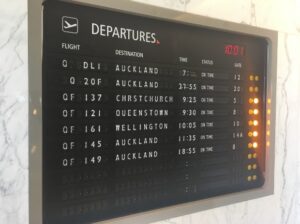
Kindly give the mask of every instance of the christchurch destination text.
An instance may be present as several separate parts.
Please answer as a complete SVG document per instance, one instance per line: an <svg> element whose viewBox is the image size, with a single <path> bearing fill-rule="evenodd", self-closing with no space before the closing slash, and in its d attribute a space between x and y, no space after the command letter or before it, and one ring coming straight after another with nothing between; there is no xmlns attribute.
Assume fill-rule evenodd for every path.
<svg viewBox="0 0 300 224"><path fill-rule="evenodd" d="M150 95L116 95L116 102L125 102L142 103L173 103L174 101L174 97L172 96L161 96L154 95L156 96Z"/></svg>

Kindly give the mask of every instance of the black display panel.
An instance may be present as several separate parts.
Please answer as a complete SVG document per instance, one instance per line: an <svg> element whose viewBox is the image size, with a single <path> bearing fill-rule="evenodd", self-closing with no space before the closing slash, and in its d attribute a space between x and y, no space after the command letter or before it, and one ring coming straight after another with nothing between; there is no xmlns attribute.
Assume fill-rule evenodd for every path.
<svg viewBox="0 0 300 224"><path fill-rule="evenodd" d="M64 224L89 223L179 204L259 187L264 184L265 138L267 41L261 38L190 25L177 23L58 1L46 1L44 5L43 20L43 72L42 76L43 134L43 219L45 224Z"/></svg>

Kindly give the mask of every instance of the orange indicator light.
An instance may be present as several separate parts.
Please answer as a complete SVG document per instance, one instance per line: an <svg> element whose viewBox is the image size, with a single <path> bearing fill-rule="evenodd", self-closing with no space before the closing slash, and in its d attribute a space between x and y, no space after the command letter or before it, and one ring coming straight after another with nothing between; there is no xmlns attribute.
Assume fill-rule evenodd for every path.
<svg viewBox="0 0 300 224"><path fill-rule="evenodd" d="M248 134L249 137L252 137L253 135L252 131L251 133L250 131Z"/></svg>
<svg viewBox="0 0 300 224"><path fill-rule="evenodd" d="M253 148L257 148L258 147L258 143L256 142L253 143Z"/></svg>
<svg viewBox="0 0 300 224"><path fill-rule="evenodd" d="M251 98L249 100L250 105L251 104L255 101Z"/></svg>
<svg viewBox="0 0 300 224"><path fill-rule="evenodd" d="M255 152L253 155L254 160L255 159L257 158L257 154Z"/></svg>
<svg viewBox="0 0 300 224"><path fill-rule="evenodd" d="M268 104L271 104L271 99L270 98L267 100Z"/></svg>
<svg viewBox="0 0 300 224"><path fill-rule="evenodd" d="M254 112L251 108L249 111L249 115L252 115Z"/></svg>
<svg viewBox="0 0 300 224"><path fill-rule="evenodd" d="M267 120L267 125L270 125L271 123L271 121L269 120Z"/></svg>
<svg viewBox="0 0 300 224"><path fill-rule="evenodd" d="M267 131L266 135L267 133L267 136L270 136L270 131Z"/></svg>
<svg viewBox="0 0 300 224"><path fill-rule="evenodd" d="M253 104L258 104L259 103L259 99L258 98L254 98L253 102L255 103Z"/></svg>
<svg viewBox="0 0 300 224"><path fill-rule="evenodd" d="M254 115L256 115L260 112L259 111L258 109L254 109L253 112Z"/></svg>
<svg viewBox="0 0 300 224"><path fill-rule="evenodd" d="M254 126L258 126L258 121L256 120L254 120L253 123Z"/></svg>
<svg viewBox="0 0 300 224"><path fill-rule="evenodd" d="M254 137L257 137L258 136L258 132L256 131L255 131L252 133Z"/></svg>
<svg viewBox="0 0 300 224"><path fill-rule="evenodd" d="M268 141L267 140L266 146L269 147L270 146L270 142Z"/></svg>
<svg viewBox="0 0 300 224"><path fill-rule="evenodd" d="M253 146L253 144L252 143L248 143L248 148L252 148Z"/></svg>
<svg viewBox="0 0 300 224"><path fill-rule="evenodd" d="M254 80L254 76L252 75L249 76L250 81L253 81Z"/></svg>
<svg viewBox="0 0 300 224"><path fill-rule="evenodd" d="M259 81L259 76L255 76L255 81Z"/></svg>
<svg viewBox="0 0 300 224"><path fill-rule="evenodd" d="M254 90L254 88L253 87L249 87L249 92L253 92Z"/></svg>
<svg viewBox="0 0 300 224"><path fill-rule="evenodd" d="M269 108L267 111L268 116L269 115L271 114L271 110Z"/></svg>

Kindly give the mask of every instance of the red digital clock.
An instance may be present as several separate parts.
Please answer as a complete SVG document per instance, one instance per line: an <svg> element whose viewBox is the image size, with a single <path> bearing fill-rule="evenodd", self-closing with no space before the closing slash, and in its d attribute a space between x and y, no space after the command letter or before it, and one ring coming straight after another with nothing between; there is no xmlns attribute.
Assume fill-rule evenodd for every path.
<svg viewBox="0 0 300 224"><path fill-rule="evenodd" d="M224 46L224 51L225 55L230 56L244 56L245 54L245 48L244 46L229 44L228 44Z"/></svg>

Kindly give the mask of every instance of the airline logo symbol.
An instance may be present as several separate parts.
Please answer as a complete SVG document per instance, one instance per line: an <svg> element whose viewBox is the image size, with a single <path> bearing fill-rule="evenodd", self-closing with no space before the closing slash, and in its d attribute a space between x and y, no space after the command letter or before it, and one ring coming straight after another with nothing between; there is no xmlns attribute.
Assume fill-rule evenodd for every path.
<svg viewBox="0 0 300 224"><path fill-rule="evenodd" d="M63 16L62 19L62 31L66 33L77 34L78 34L79 30L79 23L78 19L73 17Z"/></svg>

